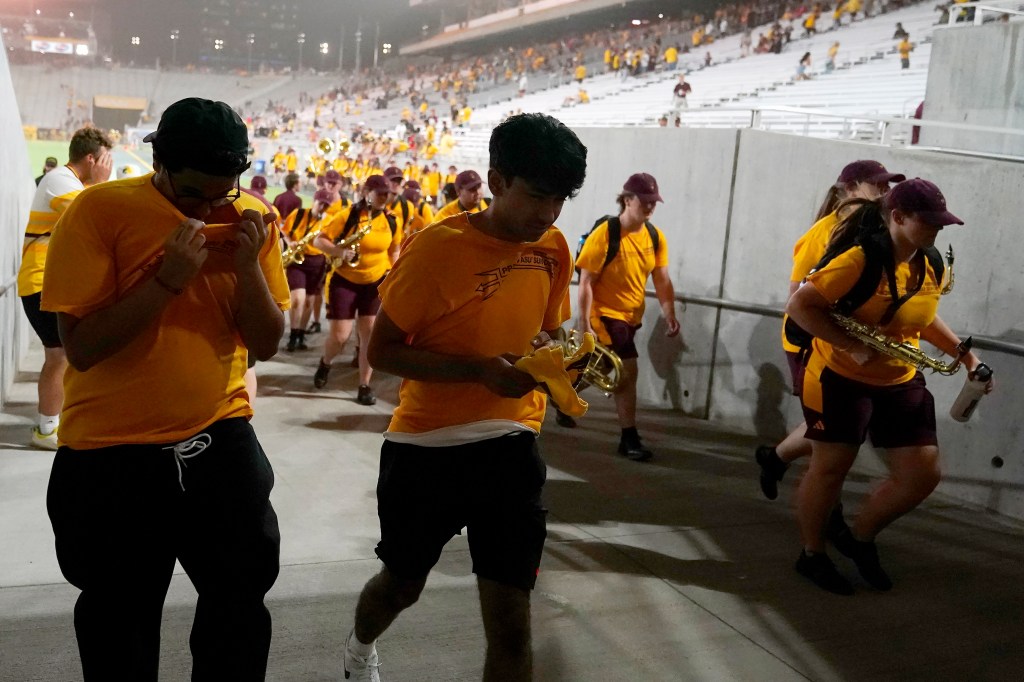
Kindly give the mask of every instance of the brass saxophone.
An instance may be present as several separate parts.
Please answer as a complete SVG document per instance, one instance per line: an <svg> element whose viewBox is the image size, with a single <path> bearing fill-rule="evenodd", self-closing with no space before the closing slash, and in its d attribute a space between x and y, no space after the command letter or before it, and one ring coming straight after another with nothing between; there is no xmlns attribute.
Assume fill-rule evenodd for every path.
<svg viewBox="0 0 1024 682"><path fill-rule="evenodd" d="M348 237L336 243L339 248L346 249L352 247L354 254L350 261L346 261L341 257L335 257L331 259L331 266L333 270L347 266L354 267L358 265L360 257L360 249L359 242L372 230L372 221L367 221Z"/></svg>
<svg viewBox="0 0 1024 682"><path fill-rule="evenodd" d="M596 387L607 394L611 394L617 389L623 374L622 361L616 353L599 342L595 340L595 350L581 360L582 368L573 366L574 369L582 369L573 385L574 390L578 392L591 385ZM567 333L559 328L555 341L563 346L563 353L566 358L570 357L576 353L583 341L583 334L577 330L572 330Z"/></svg>
<svg viewBox="0 0 1024 682"><path fill-rule="evenodd" d="M844 329L848 335L876 351L897 359L921 370L929 369L944 375L953 375L959 371L962 357L970 351L973 341L972 337L968 337L957 346L958 355L947 363L927 355L919 348L907 343L893 340L871 326L833 311L829 316Z"/></svg>
<svg viewBox="0 0 1024 682"><path fill-rule="evenodd" d="M298 240L289 245L282 255L282 261L285 267L294 264L301 265L304 261L306 250L321 233L323 229L317 229L311 231Z"/></svg>

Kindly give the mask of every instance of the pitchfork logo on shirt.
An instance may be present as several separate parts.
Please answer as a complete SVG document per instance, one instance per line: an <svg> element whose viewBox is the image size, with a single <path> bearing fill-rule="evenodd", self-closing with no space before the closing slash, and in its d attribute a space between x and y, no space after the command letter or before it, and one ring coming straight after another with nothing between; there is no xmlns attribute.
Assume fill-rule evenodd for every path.
<svg viewBox="0 0 1024 682"><path fill-rule="evenodd" d="M512 272L516 270L539 270L547 273L550 279L553 279L558 267L557 260L546 255L542 252L536 251L530 254L522 254L515 263L475 274L484 279L475 290L483 295L483 300L487 300L497 292L505 278Z"/></svg>

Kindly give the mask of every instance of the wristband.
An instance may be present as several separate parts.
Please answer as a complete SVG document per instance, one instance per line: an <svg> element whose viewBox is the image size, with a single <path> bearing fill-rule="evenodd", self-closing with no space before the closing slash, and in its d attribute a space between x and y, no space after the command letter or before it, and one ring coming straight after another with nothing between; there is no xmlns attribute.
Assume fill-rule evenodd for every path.
<svg viewBox="0 0 1024 682"><path fill-rule="evenodd" d="M174 295L180 295L184 292L184 288L177 288L173 287L161 279L159 275L154 276L154 281L162 288Z"/></svg>

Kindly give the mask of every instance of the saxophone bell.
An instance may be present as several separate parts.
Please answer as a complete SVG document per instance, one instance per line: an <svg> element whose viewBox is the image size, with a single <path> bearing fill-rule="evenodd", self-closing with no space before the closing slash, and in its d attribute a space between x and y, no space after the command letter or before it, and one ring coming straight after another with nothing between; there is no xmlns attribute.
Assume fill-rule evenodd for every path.
<svg viewBox="0 0 1024 682"><path fill-rule="evenodd" d="M573 388L578 392L589 386L593 385L608 395L616 391L623 375L622 361L616 353L595 339L595 349L581 360L579 368L574 365L573 369L581 370L573 383ZM574 329L566 333L560 334L555 340L563 345L565 357L570 357L575 354L583 342L583 333Z"/></svg>

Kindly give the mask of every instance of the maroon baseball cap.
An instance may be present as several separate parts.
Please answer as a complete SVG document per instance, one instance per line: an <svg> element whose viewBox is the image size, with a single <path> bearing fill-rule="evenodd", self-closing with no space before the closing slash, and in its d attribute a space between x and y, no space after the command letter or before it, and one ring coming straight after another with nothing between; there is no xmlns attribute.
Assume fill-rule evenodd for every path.
<svg viewBox="0 0 1024 682"><path fill-rule="evenodd" d="M836 182L844 184L864 182L872 183L893 182L902 182L906 179L905 175L891 173L879 162L872 160L857 160L844 167Z"/></svg>
<svg viewBox="0 0 1024 682"><path fill-rule="evenodd" d="M325 182L341 182L341 175L337 170L331 169L327 170L323 177Z"/></svg>
<svg viewBox="0 0 1024 682"><path fill-rule="evenodd" d="M250 184L250 189L257 190L262 190L266 189L268 185L265 177L261 175L256 175L251 179Z"/></svg>
<svg viewBox="0 0 1024 682"><path fill-rule="evenodd" d="M315 192L313 198L314 202L321 202L330 205L335 201L335 195L331 191L324 189L320 189Z"/></svg>
<svg viewBox="0 0 1024 682"><path fill-rule="evenodd" d="M416 202L420 199L421 193L419 187L411 187L407 186L402 192L402 196L406 199L412 202Z"/></svg>
<svg viewBox="0 0 1024 682"><path fill-rule="evenodd" d="M647 173L637 173L630 176L623 186L624 191L635 195L642 201L646 203L655 202L664 202L663 198L661 197L656 179L651 175Z"/></svg>
<svg viewBox="0 0 1024 682"><path fill-rule="evenodd" d="M421 187L420 183L414 180L410 180L405 183L405 189L413 189L417 191L421 191Z"/></svg>
<svg viewBox="0 0 1024 682"><path fill-rule="evenodd" d="M390 182L382 175L376 174L368 177L364 184L364 191L368 193L372 191L389 192L390 188Z"/></svg>
<svg viewBox="0 0 1024 682"><path fill-rule="evenodd" d="M903 212L915 215L930 225L943 226L953 224L964 225L963 221L947 210L946 200L937 186L932 182L919 178L915 178L901 182L893 187L885 196L883 200L886 210L898 209Z"/></svg>
<svg viewBox="0 0 1024 682"><path fill-rule="evenodd" d="M386 179L390 180L397 179L401 180L403 177L403 171L399 167L393 166L386 169L383 174Z"/></svg>
<svg viewBox="0 0 1024 682"><path fill-rule="evenodd" d="M464 189L470 189L483 185L482 180L480 175L474 170L467 170L457 174L454 185L457 191L460 191Z"/></svg>

